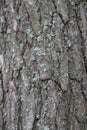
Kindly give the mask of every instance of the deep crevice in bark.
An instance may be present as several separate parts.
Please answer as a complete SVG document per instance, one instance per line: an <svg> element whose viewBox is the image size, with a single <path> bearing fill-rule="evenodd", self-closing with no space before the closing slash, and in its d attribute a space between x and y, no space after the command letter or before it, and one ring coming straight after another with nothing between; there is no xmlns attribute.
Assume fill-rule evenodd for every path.
<svg viewBox="0 0 87 130"><path fill-rule="evenodd" d="M22 102L20 98L19 97L18 104L18 117L17 130L23 130L22 117L23 119L22 114Z"/></svg>
<svg viewBox="0 0 87 130"><path fill-rule="evenodd" d="M1 69L0 72L0 76L2 89L3 93L2 100L2 104L3 104L2 108L1 112L2 110L2 121L3 119L2 126L2 130L5 130L6 128L6 123L5 116L6 116L4 112L5 99L5 93L3 83L3 73Z"/></svg>

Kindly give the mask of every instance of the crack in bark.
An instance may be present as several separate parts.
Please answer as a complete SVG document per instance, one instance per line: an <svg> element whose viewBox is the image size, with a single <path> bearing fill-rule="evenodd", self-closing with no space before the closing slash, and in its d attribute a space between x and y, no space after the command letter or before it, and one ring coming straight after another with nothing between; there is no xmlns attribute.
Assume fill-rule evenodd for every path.
<svg viewBox="0 0 87 130"><path fill-rule="evenodd" d="M19 9L22 4L21 0L17 0L13 1L14 5L13 4L14 8L14 10L15 8L18 15L19 13Z"/></svg>
<svg viewBox="0 0 87 130"><path fill-rule="evenodd" d="M33 130L38 130L36 125L37 125L38 120L39 120L36 116L35 114L33 125L31 126L33 126L32 129Z"/></svg>
<svg viewBox="0 0 87 130"><path fill-rule="evenodd" d="M42 105L42 91L41 93L42 89L40 86L39 90L40 98L41 99L39 103L39 104L36 105L40 105L39 109L39 113L37 113L37 108L36 106L36 112L34 118L33 125L32 126L32 130L38 130L37 122L38 124L38 122L41 118ZM39 117L37 117L37 114L38 114ZM42 82L41 80L40 82Z"/></svg>
<svg viewBox="0 0 87 130"><path fill-rule="evenodd" d="M29 21L31 27L34 34L35 37L36 35L32 25L31 17L29 12L25 3L24 2L24 6L28 17L28 21ZM33 39L33 38L32 37L32 39Z"/></svg>
<svg viewBox="0 0 87 130"><path fill-rule="evenodd" d="M22 112L22 102L19 98L18 105L18 121L17 126L17 130L23 130L22 121L22 114L21 116Z"/></svg>
<svg viewBox="0 0 87 130"><path fill-rule="evenodd" d="M79 24L79 20L77 12L77 9L75 9L76 20L79 32L80 32L81 42L81 50L82 56L84 63L85 71L87 75L87 68L85 54L84 50L85 46L83 44L84 39L82 35L82 31ZM75 76L74 78L70 77L70 74L69 76L70 80L75 81L73 82L78 82L79 83L81 87L81 91L82 95L86 102L87 102L87 99L85 94L83 90L83 84L82 86L83 80L83 78L80 79L82 80L78 80Z"/></svg>
<svg viewBox="0 0 87 130"><path fill-rule="evenodd" d="M57 14L57 7L55 1L56 0L52 0L54 7L54 8Z"/></svg>
<svg viewBox="0 0 87 130"><path fill-rule="evenodd" d="M6 122L4 115L4 110L5 98L5 93L3 83L3 74L2 70L0 70L1 78L1 83L3 94L2 100L3 106L1 112L2 110L2 119L3 121L2 126L2 130L5 130Z"/></svg>
<svg viewBox="0 0 87 130"><path fill-rule="evenodd" d="M85 124L87 124L87 115L86 117L82 117L79 119L75 114L75 117L78 123Z"/></svg>
<svg viewBox="0 0 87 130"><path fill-rule="evenodd" d="M81 92L87 104L87 98L84 92L82 82L83 84L83 78L80 83L81 87Z"/></svg>
<svg viewBox="0 0 87 130"><path fill-rule="evenodd" d="M41 2L40 0L39 5L37 12L40 13L39 22L41 26L42 20L41 9Z"/></svg>
<svg viewBox="0 0 87 130"><path fill-rule="evenodd" d="M78 29L80 33L81 41L81 50L82 56L84 63L84 65L86 73L87 75L87 67L86 63L85 50L85 45L83 43L84 39L82 35L82 31L79 24L79 20L76 8L75 10L76 19L77 23Z"/></svg>
<svg viewBox="0 0 87 130"><path fill-rule="evenodd" d="M65 93L67 91L63 91L62 86L61 88L61 83L57 82L59 81L54 80L54 81L58 86L62 93Z"/></svg>
<svg viewBox="0 0 87 130"><path fill-rule="evenodd" d="M60 14L62 13L58 13L59 16L64 26L64 29L66 27L70 20L69 20L65 22L62 15Z"/></svg>
<svg viewBox="0 0 87 130"><path fill-rule="evenodd" d="M51 77L55 79L52 79L55 83L56 86L58 86L58 92L62 93L62 97L62 99L64 95L66 99L64 100L65 106L67 102L67 108L62 112L65 112L65 127L67 127L67 130L69 129L71 121L69 123L69 118L71 119L73 118L70 118L71 112L70 108L73 103L72 101L73 99L73 92L71 86L73 80L73 83L76 82L80 84L81 86L81 92L86 102L87 100L87 99L83 89L83 83L82 85L83 79L79 80L78 80L76 76L73 78L70 74L70 68L71 62L70 64L68 60L68 70L69 86L67 91L63 91L61 87L60 78L56 80L55 77ZM34 119L32 127L32 130L34 130L39 129L37 125L37 123L41 118L42 110L44 106L44 104L41 104L44 102L44 98L42 94L44 90L43 89L44 82L46 86L49 79L47 80L43 80L39 79L38 87L36 84L36 82L34 82L35 87L33 88L38 89L39 97L41 98L40 103L39 100L37 105L36 103L36 113L34 115ZM23 105L21 99L18 99L18 105L17 125L17 130L23 130L23 126L22 107ZM69 21L65 23L65 22L62 15L59 12L58 14L61 20L60 26L63 22L63 26L62 33L60 33L60 35L62 34L64 39L63 38L63 42L66 43L64 36L64 35L63 31L67 31L67 35L69 35L68 32L68 25ZM28 68L27 69L26 59L25 61L24 56L26 56L25 52L26 52L28 46L27 33L26 35L26 43L22 43L24 44L23 50L21 51L21 55L23 59L23 66L25 66L27 70ZM51 27L49 24L48 28L48 30L49 28L52 32L53 20L55 16L54 15L55 11L57 14L57 7L55 1L56 0L52 0L53 4L52 7L54 7L53 11L54 10L55 10L52 14L50 19L51 23ZM25 7L28 19L27 21L28 21L32 29L32 31L34 31L32 25L32 20L29 13L30 13L26 4ZM16 82L18 78L20 80L23 67L22 67L17 70L17 72L18 74L16 78L14 77L12 77L15 81ZM60 129L58 125L57 118L55 117L56 119L53 121L55 130ZM41 25L42 23L42 17L40 5L39 4L38 13L40 13L40 16L39 21ZM85 60L84 47L82 50L82 56L84 60L84 64L86 72L87 74L87 69L85 64ZM2 79L1 77L2 82L3 96L4 96L5 96L3 82L3 72L2 75ZM6 123L5 118L3 118L3 130L7 128L5 128ZM64 53L67 53L68 50L72 51L71 50L70 46L69 48L64 48ZM79 26L78 26L81 36L80 36L83 41L83 39L81 29ZM29 91L30 92L33 85L32 78L31 81L28 83L32 86L31 87ZM19 3L16 8L17 8L17 13L19 13ZM3 104L3 106L6 99L4 99L5 97L3 97ZM32 71L34 71L38 69L34 67ZM33 42L32 41L32 46L28 49L30 50L32 48L33 44ZM37 112L38 107L38 103L39 105L39 112ZM20 92L19 88L17 90L20 97L19 90ZM59 111L55 107L56 113ZM61 60L57 62L61 62L58 64L61 64L62 60ZM37 117L37 113L39 113L39 118ZM62 114L58 116L58 118L62 116ZM36 34L34 34L35 38L37 37ZM59 50L62 56L63 53L61 53L61 50ZM44 34L43 30L40 34L40 36L43 32ZM4 114L3 110L2 112L2 116ZM6 22L6 24L7 24L8 20L8 18ZM16 37L17 35L17 29L16 31ZM54 48L54 50L56 46L54 44L53 46L55 46ZM66 47L66 46L64 43L64 47ZM5 54L6 55L5 59L8 55ZM49 59L52 60L52 57ZM50 95L47 95L48 99L49 98L48 96ZM78 23L76 24L79 24L79 22L77 21ZM53 28L53 30L55 29L57 28ZM21 35L23 35L24 31ZM9 47L10 43L9 45L6 47ZM34 94L36 94L35 92L34 90ZM62 125L61 121L60 124ZM4 26L8 26L6 25L4 25ZM6 33L6 32L7 31L3 32ZM53 62L50 63L53 64ZM61 96L59 97L60 99L61 97ZM58 100L62 101L59 99L58 99ZM58 102L57 105L59 105ZM16 41L18 40L17 38ZM53 42L52 39L51 41ZM6 44L5 42L4 45ZM6 50L5 48L4 51ZM69 58L69 53L68 56ZM59 70L61 69L60 67ZM25 89L27 90L26 87ZM24 5L22 6L24 7ZM30 65L29 67L31 67ZM11 67L10 69L12 69ZM19 82L18 84L20 84ZM68 94L69 92L69 96ZM62 111L61 109L60 111ZM40 125L42 125L41 123ZM77 18L77 15L76 16ZM45 41L45 38L44 39ZM32 66L32 63L31 64ZM11 74L10 75L11 77ZM68 96L70 97L67 97ZM66 100L68 101L65 101ZM44 123L43 124L44 126Z"/></svg>

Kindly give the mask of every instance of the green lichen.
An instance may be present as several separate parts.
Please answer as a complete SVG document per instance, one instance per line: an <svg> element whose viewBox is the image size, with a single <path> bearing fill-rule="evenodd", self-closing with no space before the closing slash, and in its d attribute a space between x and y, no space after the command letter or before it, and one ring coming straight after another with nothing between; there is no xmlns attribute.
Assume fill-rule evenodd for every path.
<svg viewBox="0 0 87 130"><path fill-rule="evenodd" d="M71 47L71 41L69 39L67 42L68 47Z"/></svg>
<svg viewBox="0 0 87 130"><path fill-rule="evenodd" d="M57 52L52 52L52 59L55 61L57 61L59 57L59 53Z"/></svg>
<svg viewBox="0 0 87 130"><path fill-rule="evenodd" d="M49 23L46 19L44 22L44 26L48 26L49 24Z"/></svg>
<svg viewBox="0 0 87 130"><path fill-rule="evenodd" d="M64 77L68 77L68 73L66 73L68 72L64 73Z"/></svg>
<svg viewBox="0 0 87 130"><path fill-rule="evenodd" d="M48 126L44 126L44 130L50 130Z"/></svg>
<svg viewBox="0 0 87 130"><path fill-rule="evenodd" d="M9 27L7 30L8 35L9 34L11 33L11 29Z"/></svg>
<svg viewBox="0 0 87 130"><path fill-rule="evenodd" d="M34 35L32 31L29 35L29 36L31 39L35 36Z"/></svg>
<svg viewBox="0 0 87 130"><path fill-rule="evenodd" d="M43 80L47 80L51 78L51 71L49 65L45 64L42 64L40 67L40 79Z"/></svg>
<svg viewBox="0 0 87 130"><path fill-rule="evenodd" d="M39 42L43 41L43 39L41 35L37 37L37 41Z"/></svg>
<svg viewBox="0 0 87 130"><path fill-rule="evenodd" d="M39 75L38 72L34 71L36 72L33 72L33 79L32 77L33 81L37 81L39 79Z"/></svg>
<svg viewBox="0 0 87 130"><path fill-rule="evenodd" d="M3 114L3 118L6 118L8 114L6 112Z"/></svg>
<svg viewBox="0 0 87 130"><path fill-rule="evenodd" d="M46 103L45 102L42 113L41 114L41 118L44 119L46 114L48 110L48 106L47 108L48 104Z"/></svg>
<svg viewBox="0 0 87 130"><path fill-rule="evenodd" d="M74 31L74 35L77 36L79 35L79 31Z"/></svg>
<svg viewBox="0 0 87 130"><path fill-rule="evenodd" d="M4 17L0 17L0 23L4 23Z"/></svg>
<svg viewBox="0 0 87 130"><path fill-rule="evenodd" d="M53 37L56 35L54 34L56 33L52 32L49 34Z"/></svg>
<svg viewBox="0 0 87 130"><path fill-rule="evenodd" d="M58 22L55 20L53 20L53 24L56 24Z"/></svg>
<svg viewBox="0 0 87 130"><path fill-rule="evenodd" d="M46 72L49 68L50 67L46 64L44 63L40 65L42 71Z"/></svg>
<svg viewBox="0 0 87 130"><path fill-rule="evenodd" d="M74 6L75 4L75 2L71 1L71 5Z"/></svg>
<svg viewBox="0 0 87 130"><path fill-rule="evenodd" d="M19 98L22 103L25 99L23 95L19 97Z"/></svg>
<svg viewBox="0 0 87 130"><path fill-rule="evenodd" d="M29 37L30 38L32 39L34 36L34 35L31 29L29 27L26 31L26 33Z"/></svg>
<svg viewBox="0 0 87 130"><path fill-rule="evenodd" d="M17 21L18 20L21 18L18 14L16 17Z"/></svg>
<svg viewBox="0 0 87 130"><path fill-rule="evenodd" d="M48 26L46 25L44 25L43 30L44 31L48 29Z"/></svg>
<svg viewBox="0 0 87 130"><path fill-rule="evenodd" d="M65 38L66 41L69 39L66 35Z"/></svg>
<svg viewBox="0 0 87 130"><path fill-rule="evenodd" d="M50 10L49 14L52 16L53 12L54 11Z"/></svg>
<svg viewBox="0 0 87 130"><path fill-rule="evenodd" d="M51 39L51 34L47 34L47 37L50 41Z"/></svg>
<svg viewBox="0 0 87 130"><path fill-rule="evenodd" d="M37 126L40 127L40 123L38 121Z"/></svg>
<svg viewBox="0 0 87 130"><path fill-rule="evenodd" d="M54 16L57 16L57 13L54 13Z"/></svg>
<svg viewBox="0 0 87 130"><path fill-rule="evenodd" d="M36 47L34 49L33 47L31 54L32 52L32 56L39 55L37 56L45 55L45 49L44 48Z"/></svg>
<svg viewBox="0 0 87 130"><path fill-rule="evenodd" d="M65 128L60 128L60 130L65 130Z"/></svg>
<svg viewBox="0 0 87 130"><path fill-rule="evenodd" d="M26 33L29 35L31 33L31 29L30 28L26 30Z"/></svg>

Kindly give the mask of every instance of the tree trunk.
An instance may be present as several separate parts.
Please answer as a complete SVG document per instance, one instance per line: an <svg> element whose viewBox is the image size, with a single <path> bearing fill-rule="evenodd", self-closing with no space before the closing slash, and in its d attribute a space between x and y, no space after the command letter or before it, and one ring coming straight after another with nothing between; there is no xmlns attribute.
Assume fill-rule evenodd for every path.
<svg viewBox="0 0 87 130"><path fill-rule="evenodd" d="M87 4L86 0L36 0L0 0L0 130L87 130Z"/></svg>

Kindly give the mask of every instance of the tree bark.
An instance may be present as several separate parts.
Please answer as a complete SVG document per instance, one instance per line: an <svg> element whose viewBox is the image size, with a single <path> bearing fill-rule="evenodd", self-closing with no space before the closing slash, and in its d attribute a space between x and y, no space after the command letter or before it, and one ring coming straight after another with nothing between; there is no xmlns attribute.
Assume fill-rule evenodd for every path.
<svg viewBox="0 0 87 130"><path fill-rule="evenodd" d="M86 0L81 1L81 0L24 0L0 0L0 130L87 130L87 4Z"/></svg>

